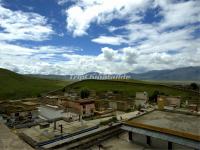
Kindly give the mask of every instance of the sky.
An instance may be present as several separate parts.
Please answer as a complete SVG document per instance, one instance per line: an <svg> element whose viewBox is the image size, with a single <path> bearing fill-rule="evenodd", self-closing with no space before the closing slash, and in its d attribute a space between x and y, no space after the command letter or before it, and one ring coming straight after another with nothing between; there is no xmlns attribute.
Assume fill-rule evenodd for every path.
<svg viewBox="0 0 200 150"><path fill-rule="evenodd" d="M70 75L75 74L79 75L89 72L96 72L108 74L121 74L129 72L139 73L151 70L171 69L189 66L200 66L200 0L0 0L0 68L5 68L23 74L45 74Z"/></svg>

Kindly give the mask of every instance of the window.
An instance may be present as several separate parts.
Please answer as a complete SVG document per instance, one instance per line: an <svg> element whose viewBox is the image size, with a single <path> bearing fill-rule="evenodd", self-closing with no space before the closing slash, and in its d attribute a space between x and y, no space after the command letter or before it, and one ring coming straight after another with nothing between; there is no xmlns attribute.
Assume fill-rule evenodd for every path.
<svg viewBox="0 0 200 150"><path fill-rule="evenodd" d="M94 113L94 110L92 109L89 111L92 113Z"/></svg>
<svg viewBox="0 0 200 150"><path fill-rule="evenodd" d="M18 117L19 115L19 113L15 113L15 116Z"/></svg>
<svg viewBox="0 0 200 150"><path fill-rule="evenodd" d="M85 110L84 109L83 114L86 114Z"/></svg>

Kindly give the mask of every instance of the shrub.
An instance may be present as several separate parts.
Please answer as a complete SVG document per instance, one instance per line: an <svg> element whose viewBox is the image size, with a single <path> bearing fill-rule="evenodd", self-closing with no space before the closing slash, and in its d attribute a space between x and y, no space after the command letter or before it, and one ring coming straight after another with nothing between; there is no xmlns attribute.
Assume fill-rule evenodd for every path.
<svg viewBox="0 0 200 150"><path fill-rule="evenodd" d="M80 95L82 99L87 98L89 97L90 93L91 92L87 89L83 89L80 91Z"/></svg>
<svg viewBox="0 0 200 150"><path fill-rule="evenodd" d="M195 83L191 83L190 86L192 90L199 90L199 88L197 84Z"/></svg>

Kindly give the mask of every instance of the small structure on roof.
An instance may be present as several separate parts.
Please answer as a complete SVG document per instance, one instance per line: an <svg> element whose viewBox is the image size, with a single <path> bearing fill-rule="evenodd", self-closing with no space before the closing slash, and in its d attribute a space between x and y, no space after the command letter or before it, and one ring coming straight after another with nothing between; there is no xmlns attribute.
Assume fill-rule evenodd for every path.
<svg viewBox="0 0 200 150"><path fill-rule="evenodd" d="M137 106L141 105L139 106L145 106L145 105L148 101L149 100L148 93L144 91L145 92L136 92L135 105Z"/></svg>
<svg viewBox="0 0 200 150"><path fill-rule="evenodd" d="M40 129L48 128L50 125L50 123L46 122L41 122L40 124L39 122Z"/></svg>
<svg viewBox="0 0 200 150"><path fill-rule="evenodd" d="M164 106L177 107L179 108L181 104L181 97L179 96L167 96L159 95L158 98L158 100L161 99L164 101Z"/></svg>
<svg viewBox="0 0 200 150"><path fill-rule="evenodd" d="M198 111L198 106L195 104L191 104L187 107L192 111Z"/></svg>

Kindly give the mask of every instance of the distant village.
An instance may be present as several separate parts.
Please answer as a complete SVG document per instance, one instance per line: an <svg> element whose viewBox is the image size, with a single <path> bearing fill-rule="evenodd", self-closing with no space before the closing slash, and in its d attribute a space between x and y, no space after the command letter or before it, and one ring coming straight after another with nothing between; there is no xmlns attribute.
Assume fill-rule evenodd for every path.
<svg viewBox="0 0 200 150"><path fill-rule="evenodd" d="M119 127L119 125L123 124L127 125L131 119L137 118L146 114L156 112L169 112L199 116L200 112L197 104L188 102L189 101L182 102L181 97L172 95L168 96L164 95L157 95L154 99L150 101L148 93L144 91L142 92L136 92L134 98L130 97L124 99L120 93L116 91L107 91L97 95L95 91L84 89L78 92L72 89L69 90L52 92L45 94L41 94L41 97L35 98L29 98L18 100L14 100L0 101L0 122L10 128L15 130L17 134L27 143L36 149L44 148L45 149L53 149L59 147L68 147L70 142L63 142L67 139L78 135L81 137L83 133L88 134L85 138L89 138L90 132L99 134L99 130L103 132L97 136L94 136L91 141L95 145L94 139L104 137L104 132L107 137L112 132L117 135L122 133L123 128L128 133L127 138L130 140L134 139L132 134L127 126ZM88 142L81 144L71 139L71 146L72 142L76 147L83 147ZM148 140L143 143L152 146L148 135ZM193 142L191 145L184 145L189 147L193 144L196 146ZM168 148L172 146L168 142ZM194 137L191 142L195 141Z"/></svg>
<svg viewBox="0 0 200 150"><path fill-rule="evenodd" d="M187 100L184 104L181 104L181 96L167 96L159 95L157 99L157 103L149 103L149 97L147 92L137 92L134 100L130 98L127 100L119 100L120 94L109 91L99 97L100 96L96 96L94 91L89 95L81 99L81 94L74 91L69 92L64 92L63 94L57 95L53 93L49 93L49 95L46 95L39 98L30 98L19 100L1 101L0 104L1 109L0 111L1 115L1 119L9 126L14 127L15 125L22 124L30 122L34 122L34 120L38 118L47 119L55 119L60 117L64 117L70 120L77 120L81 118L91 118L107 116L113 116L116 111L120 111L124 113L129 112L136 110L145 111L145 109L152 108L176 110L194 112L198 112L198 104L188 104Z"/></svg>

